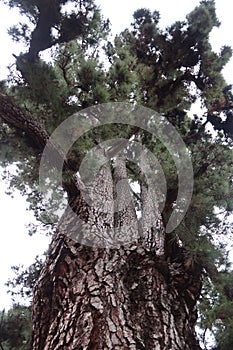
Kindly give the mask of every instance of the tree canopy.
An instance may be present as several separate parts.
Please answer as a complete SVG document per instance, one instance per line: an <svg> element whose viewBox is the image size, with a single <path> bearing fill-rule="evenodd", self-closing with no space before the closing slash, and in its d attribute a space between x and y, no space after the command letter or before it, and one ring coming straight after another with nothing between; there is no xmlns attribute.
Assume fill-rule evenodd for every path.
<svg viewBox="0 0 233 350"><path fill-rule="evenodd" d="M16 172L10 175L10 187L19 189L27 198L38 220L45 230L56 227L61 212L45 209L45 201L38 189L38 172L42 151L50 135L67 117L90 106L108 102L126 101L153 109L168 119L179 133L189 150L194 170L194 187L192 201L182 223L170 234L166 236L167 259L178 259L178 252L185 255L187 264L198 264L202 270L203 286L199 302L200 326L215 333L217 342L216 349L222 350L227 349L233 344L233 296L232 273L226 247L232 234L232 225L230 218L233 209L232 170L233 104L232 87L226 84L222 72L232 53L231 47L225 46L217 53L213 51L209 41L209 35L213 28L220 25L217 17L214 0L204 0L182 21L176 22L165 30L159 28L159 12L142 8L134 12L132 25L110 41L110 23L102 17L100 10L92 0L43 0L3 0L10 8L18 7L22 16L21 22L10 29L9 33L13 40L26 44L27 50L17 57L8 77L0 86L0 162L7 171L9 164L14 164ZM140 141L156 156L163 168L167 184L166 204L162 213L163 219L167 223L177 197L178 183L174 162L164 145L146 131L119 125L114 125L89 132L77 140L67 154L64 169L63 188L58 188L54 197L46 199L62 210L63 189L72 196L74 192L73 176L78 170L86 151L101 141L117 136L128 139L132 137ZM138 183L142 181L139 169L128 161L127 170L130 181ZM198 115L191 115L189 111L198 100L203 107ZM140 209L140 198L134 193L135 206ZM13 309L13 313L19 318L18 311ZM23 283L32 277L30 273ZM51 179L50 189L55 185ZM5 329L11 316L4 325Z"/></svg>

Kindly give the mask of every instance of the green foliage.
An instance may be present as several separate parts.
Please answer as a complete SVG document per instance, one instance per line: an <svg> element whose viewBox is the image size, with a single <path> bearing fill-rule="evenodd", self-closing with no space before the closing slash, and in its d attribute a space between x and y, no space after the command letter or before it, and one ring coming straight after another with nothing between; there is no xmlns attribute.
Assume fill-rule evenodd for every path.
<svg viewBox="0 0 233 350"><path fill-rule="evenodd" d="M21 73L27 86L29 87L30 92L29 99L34 100L40 104L49 104L53 103L61 98L64 94L61 83L56 76L56 74L52 66L42 61L42 60L30 63L26 60L28 59L22 55L17 58L16 67Z"/></svg>
<svg viewBox="0 0 233 350"><path fill-rule="evenodd" d="M16 275L14 279L7 282L6 285L10 288L8 292L10 293L15 304L16 300L15 299L16 297L27 298L27 301L31 301L32 297L32 292L36 282L39 276L39 274L43 265L43 260L37 256L34 263L27 268L26 268L22 266L13 266L12 269Z"/></svg>
<svg viewBox="0 0 233 350"><path fill-rule="evenodd" d="M74 5L69 13L63 6L68 1L56 1L53 13L47 32L47 48L56 44L50 52L50 63L36 55L30 56L33 38L37 33L24 23L19 27L12 28L10 32L14 40L24 40L30 47L28 52L17 57L15 69L11 73L8 83L2 81L0 90L13 96L19 105L29 110L35 119L44 125L48 132L52 133L56 127L70 115L86 107L100 103L115 101L128 101L150 107L164 115L177 129L189 149L194 169L194 192L191 204L183 222L169 238L178 240L186 252L187 261L191 264L200 263L206 273L200 306L202 328L217 329L216 336L220 350L228 349L232 341L232 273L228 269L215 280L210 272L213 267L222 271L228 263L225 257L225 246L222 242L224 236L228 236L231 228L227 221L233 208L232 191L232 133L231 129L233 117L232 104L233 100L231 87L227 86L222 75L222 69L231 57L232 49L224 45L219 53L214 52L209 42L209 35L214 27L219 27L213 0L203 1L181 22L177 22L164 30L159 29L159 12L141 8L134 13L132 26L116 36L113 42L108 41L109 23L102 18L99 9L90 1L70 1ZM59 217L59 212L44 212L44 204L37 188L40 154L34 149L31 141L23 134L1 123L0 130L0 139L1 143L0 160L2 165L16 164L17 171L11 178L11 189L16 188L28 197L29 202L37 217L44 225L55 225ZM133 134L136 140L143 143L157 158L163 168L168 187L167 200L163 214L164 221L168 219L173 208L178 186L175 166L172 157L161 143L149 133L141 130ZM76 172L86 152L100 142L116 137L131 138L132 128L114 124L95 129L83 135L73 146L67 155L73 172ZM4 2L13 7L18 7L22 13L28 17L34 26L41 17L40 0L10 0ZM11 286L22 285L21 294L29 293L37 275L38 266L36 265L27 271L14 270L19 274ZM189 110L198 99L207 112L200 116L189 117ZM131 181L140 182L140 170L130 161L127 165ZM46 198L58 208L64 197L61 189L57 189L55 198ZM209 132L207 128L211 123L216 130L215 134ZM135 196L136 207L140 208L140 198ZM48 184L50 189L54 186L52 178ZM218 212L224 215L225 224ZM45 8L52 5L45 1ZM150 122L157 124L156 118ZM74 128L72 137L77 132ZM85 120L80 120L80 126Z"/></svg>
<svg viewBox="0 0 233 350"><path fill-rule="evenodd" d="M217 283L214 285L207 277L204 281L204 284L200 301L199 312L200 310L200 326L204 329L208 329L213 330L217 343L216 350L228 350L232 348L233 342L233 276L233 272L226 270L219 275Z"/></svg>
<svg viewBox="0 0 233 350"><path fill-rule="evenodd" d="M30 350L31 348L30 344L31 338L31 309L32 308L18 305L14 305L12 309L7 312L4 311L0 312L0 348L4 350Z"/></svg>
<svg viewBox="0 0 233 350"><path fill-rule="evenodd" d="M137 67L140 82L142 83L140 95L144 96L142 103L162 112L167 112L173 110L176 105L180 110L189 109L191 105L197 98L201 97L207 106L214 99L220 98L225 83L221 73L222 68L229 58L231 54L231 48L225 47L219 55L213 52L208 41L210 32L214 27L219 25L216 16L213 1L202 2L188 17L186 21L181 22L177 22L164 32L158 28L158 15L150 13L150 11L141 9L135 12L132 32L125 31L122 35L121 40L123 44L127 42L130 48L131 54L135 56L140 64ZM193 93L195 83L197 91Z"/></svg>
<svg viewBox="0 0 233 350"><path fill-rule="evenodd" d="M1 0L3 3L7 5L11 8L17 8L20 10L21 14L29 16L31 20L38 15L38 13L35 6L38 1L36 0L31 0L33 1L27 0Z"/></svg>

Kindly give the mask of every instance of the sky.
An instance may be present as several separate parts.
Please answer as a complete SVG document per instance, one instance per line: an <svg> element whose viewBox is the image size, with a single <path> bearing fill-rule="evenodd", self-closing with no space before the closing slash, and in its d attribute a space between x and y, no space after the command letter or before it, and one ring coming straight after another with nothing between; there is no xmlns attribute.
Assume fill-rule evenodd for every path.
<svg viewBox="0 0 233 350"><path fill-rule="evenodd" d="M0 310L3 308L9 308L11 301L10 296L6 294L5 282L11 276L10 269L12 265L24 264L27 266L33 262L36 255L44 252L48 245L49 239L38 234L32 237L28 237L26 225L33 220L33 215L26 211L27 205L26 200L17 193L13 199L6 195L4 192L6 185L3 181L0 185L0 213L1 217L0 224L1 239L0 252L0 264L1 268L0 277ZM160 11L161 16L160 25L163 28L177 20L183 20L188 13L200 2L196 0L127 0L96 0L96 3L102 8L102 12L105 17L109 18L112 25L112 30L114 34L119 32L129 26L132 21L132 15L135 10L142 7ZM6 75L6 66L14 61L12 54L19 54L22 49L11 41L7 33L7 28L18 22L19 16L13 11L1 5L0 10L0 80ZM226 45L233 47L232 22L232 12L231 1L227 0L216 0L216 6L218 18L222 24L220 28L215 30L211 33L210 40L214 50L218 52L221 46ZM233 57L224 70L224 77L228 83L233 83Z"/></svg>

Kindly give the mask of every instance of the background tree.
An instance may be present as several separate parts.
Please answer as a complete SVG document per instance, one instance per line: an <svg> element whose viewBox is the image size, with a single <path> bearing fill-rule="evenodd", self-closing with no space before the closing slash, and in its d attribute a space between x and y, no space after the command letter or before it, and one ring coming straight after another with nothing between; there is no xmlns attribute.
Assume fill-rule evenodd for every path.
<svg viewBox="0 0 233 350"><path fill-rule="evenodd" d="M226 85L221 72L231 55L231 48L224 46L219 54L213 52L208 40L210 31L218 24L213 0L204 1L187 16L185 21L176 23L164 31L159 29L159 13L141 9L135 12L132 27L123 32L112 42L108 41L108 22L104 21L93 1L71 1L71 8L64 7L68 1L12 0L3 2L20 8L21 13L28 17L34 25L32 29L24 24L10 29L14 39L27 41L28 51L16 58L15 70L7 82L1 84L0 104L1 130L1 159L4 166L15 163L19 172L12 177L11 184L26 195L38 219L45 226L57 226L46 260L35 289L33 309L33 349L165 349L200 349L195 333L198 301L200 306L202 327L217 329L218 349L226 349L232 341L232 296L231 273L228 264L223 238L229 235L231 229L227 222L232 206L232 89ZM127 101L153 108L163 115L176 127L189 149L194 168L194 193L189 209L183 221L174 232L167 234L164 229L174 207L178 191L178 181L174 162L165 147L150 134L138 128L117 126L97 128L77 140L65 157L62 188L57 188L52 198L47 197L58 209L45 212L45 200L38 191L38 171L41 154L53 130L71 114L98 103ZM144 178L136 166L110 150L116 159L103 167L94 182L89 183L89 187L104 192L104 199L112 207L118 181L128 178L126 187L120 198L131 192L130 182L137 182L141 193L134 193L127 210L107 216L89 207L83 198L75 175L86 152L100 142L117 136L140 141L159 159L165 174L168 188L165 208L161 216L156 202L150 195L145 198L146 188ZM90 237L92 226L103 227L118 227L126 221L132 229L142 225L142 235L134 242L116 249L93 248L85 244ZM79 229L78 235L83 237L82 245L66 235L77 227L67 208L57 224L63 207L63 190L65 190L70 207L86 224L84 230ZM207 112L190 118L188 111L196 100L200 99ZM56 145L52 145L54 167L63 155ZM50 48L50 64L40 57L40 52ZM154 229L147 229L146 222L149 217L154 221ZM207 129L211 124L217 130L213 136ZM141 211L141 220L136 217L136 208ZM218 214L217 207L224 216L224 224ZM56 186L51 177L49 190ZM145 201L152 203L150 209Z"/></svg>
<svg viewBox="0 0 233 350"><path fill-rule="evenodd" d="M12 309L7 312L0 312L0 346L1 350L29 350L31 347L31 309L27 307L22 306L15 304Z"/></svg>

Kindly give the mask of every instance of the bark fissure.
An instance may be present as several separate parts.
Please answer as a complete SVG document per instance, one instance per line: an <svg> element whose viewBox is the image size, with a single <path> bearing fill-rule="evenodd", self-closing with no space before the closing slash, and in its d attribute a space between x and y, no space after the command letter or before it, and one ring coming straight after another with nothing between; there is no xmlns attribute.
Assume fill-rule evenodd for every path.
<svg viewBox="0 0 233 350"><path fill-rule="evenodd" d="M142 185L141 197L142 203L142 218L138 220L131 196L124 157L120 155L115 155L114 172L111 169L110 159L106 161L93 180L85 182L82 178L74 180L74 187L66 188L70 205L64 213L52 241L45 264L34 292L33 338L33 350L59 350L64 349L95 350L110 349L150 350L175 349L200 350L194 329L197 316L196 303L200 293L201 283L201 269L197 266L192 267L187 264L182 249L177 250L178 262L168 256L164 226L158 204L158 193L149 191ZM1 93L0 98L0 117L9 125L24 131L34 139L36 148L42 150L49 138L43 127L33 120L32 116L14 105L11 99ZM71 171L65 159L64 172ZM53 146L59 157L63 157L54 144ZM95 205L88 205L88 197ZM99 157L104 156L104 152L100 149Z"/></svg>
<svg viewBox="0 0 233 350"><path fill-rule="evenodd" d="M77 215L81 215L84 222L82 226L82 239L77 239L81 229L77 223L73 212L64 214L56 235L51 245L47 260L35 290L34 323L34 349L133 349L199 349L195 336L194 328L196 317L196 303L191 303L187 296L187 289L196 302L200 292L200 274L196 277L199 287L192 291L188 288L193 285L193 281L189 282L194 271L185 270L184 260L179 263L166 261L163 252L163 241L160 250L156 250L153 245L143 244L147 241L148 225L142 225L145 242L142 241L140 236L134 236L138 229L138 221L130 193L124 157L118 157L115 162L115 171L111 173L109 164L104 164L93 182L79 185L89 190L88 195L94 197L96 204L103 195L115 205L106 213L102 213L97 207L93 208L85 203L84 198L79 198L77 204ZM96 240L96 231L91 232L92 227L100 229L104 234L104 227L118 225L117 228L126 223L133 232L122 230L131 239L125 244L107 248L89 247L82 244L86 240ZM144 214L150 223L152 213L156 224L155 241L157 242L158 233L164 235L162 223L154 198L144 208ZM42 336L38 333L37 328L47 335L41 343ZM66 234L71 226L73 231L69 238ZM49 284L49 296L44 292ZM37 301L45 300L44 307ZM97 243L101 242L101 237L97 236ZM106 179L105 188L101 179ZM150 240L152 236L151 230L149 236ZM116 236L111 238L117 239L120 237ZM117 210L115 214L113 209Z"/></svg>
<svg viewBox="0 0 233 350"><path fill-rule="evenodd" d="M164 230L154 192L148 200L148 192L144 204L144 223L141 227L143 236L139 235L139 225L132 199L129 195L130 191L124 158L120 155L115 161L113 173L108 163L104 164L93 182L82 183L80 179L80 186L99 203L100 198L112 201L112 208L107 212L101 212L100 208L88 206L83 197L79 197L76 204L76 216L81 216L85 223L78 225L73 211L65 212L51 245L48 257L35 290L34 323L34 350L82 349L87 350L117 349L146 350L176 349L199 350L200 348L196 339L194 328L197 316L196 309L196 302L199 296L201 283L200 271L185 264L185 255L179 257L179 262L169 261L164 255ZM124 228L122 232L130 238L126 243L100 248L101 239L106 242L107 235L103 228L118 228L126 223L129 228L128 233ZM113 236L108 239L109 244L115 239L123 239L118 230L112 230ZM155 230L151 231L147 223L155 222ZM96 238L96 228L106 236ZM50 296L46 296L45 290L49 280ZM92 241L97 243L95 247L82 244ZM43 308L39 300L44 300ZM103 177L106 181L103 188Z"/></svg>
<svg viewBox="0 0 233 350"><path fill-rule="evenodd" d="M114 250L88 248L77 244L62 235L57 234L50 249L57 250L56 246L62 238L64 247L60 256L64 258L54 261L49 255L35 292L34 329L34 349L78 349L82 347L86 349L199 349L194 333L194 326L196 318L196 310L195 303L185 302L183 285L172 283L172 279L158 271L157 266L161 263L159 258L155 255L151 258L146 249L132 245L131 247ZM176 270L180 278L187 279L186 275L178 269L175 263L167 263L171 276ZM196 275L196 290L191 293L196 301L200 291L200 278ZM39 343L39 339L42 339L42 334L48 334L43 343ZM48 286L48 279L52 285L52 294ZM44 299L44 307L37 302ZM193 271L187 271L187 275L194 275ZM72 257L75 248L77 259ZM50 269L48 273L48 265Z"/></svg>

